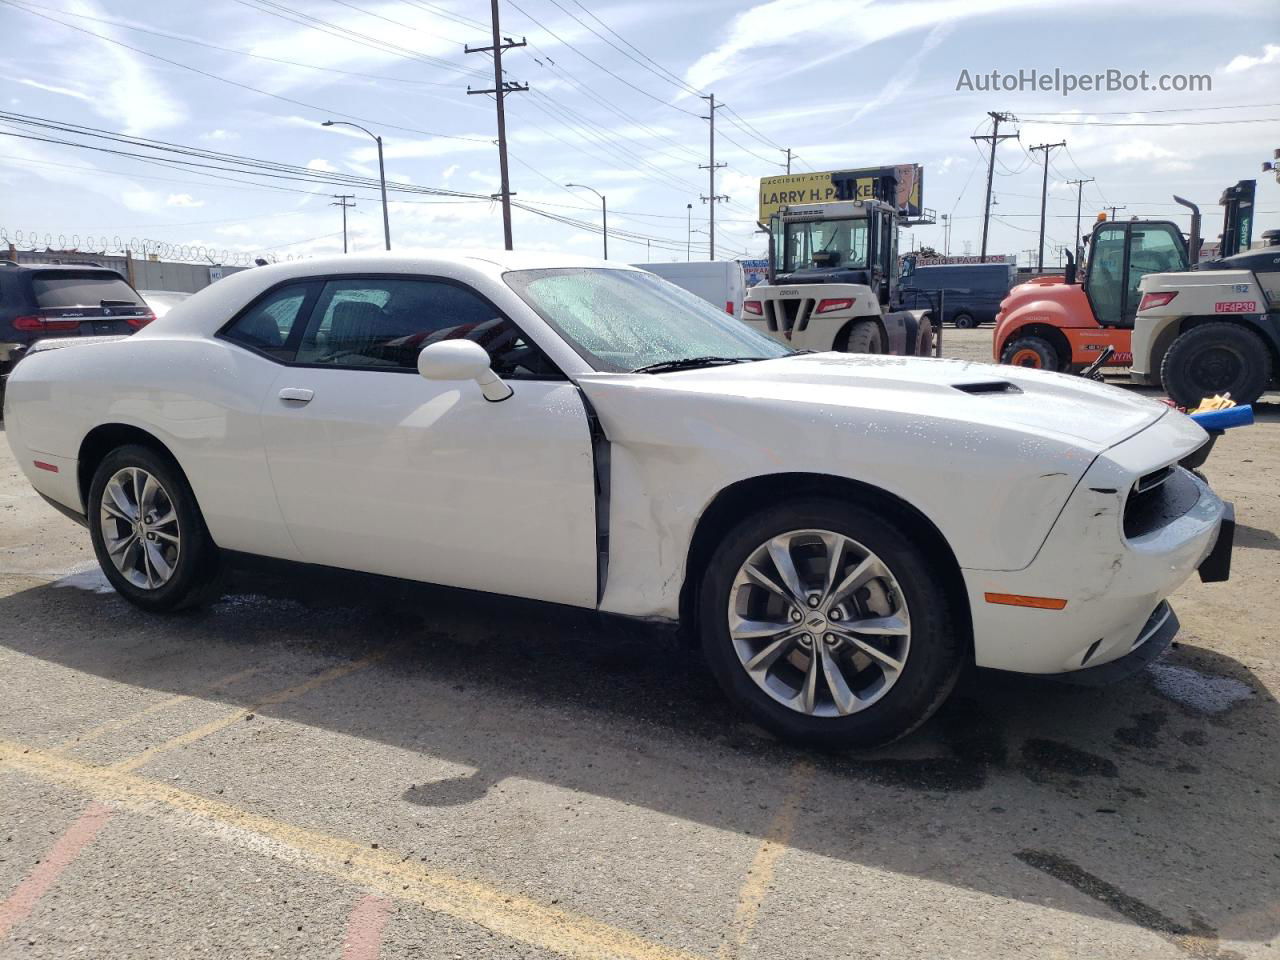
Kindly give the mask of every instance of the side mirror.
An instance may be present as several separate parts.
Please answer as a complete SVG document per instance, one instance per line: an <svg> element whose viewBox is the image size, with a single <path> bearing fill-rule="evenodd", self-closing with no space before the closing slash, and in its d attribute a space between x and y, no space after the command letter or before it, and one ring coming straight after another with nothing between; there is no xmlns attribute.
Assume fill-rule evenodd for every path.
<svg viewBox="0 0 1280 960"><path fill-rule="evenodd" d="M460 339L442 341L423 347L418 358L418 371L427 380L443 380L447 381L474 380L479 386L486 399L493 402L505 400L512 395L513 390L491 370L489 355L485 349L473 341Z"/></svg>

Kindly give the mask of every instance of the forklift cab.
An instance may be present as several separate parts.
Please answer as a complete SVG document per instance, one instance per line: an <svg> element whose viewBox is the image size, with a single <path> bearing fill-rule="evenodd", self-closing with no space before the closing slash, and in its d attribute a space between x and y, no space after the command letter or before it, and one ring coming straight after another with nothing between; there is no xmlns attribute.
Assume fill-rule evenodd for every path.
<svg viewBox="0 0 1280 960"><path fill-rule="evenodd" d="M898 227L896 211L889 205L875 200L808 205L786 208L770 217L769 267L771 283L801 284L818 283L853 283L872 287L883 306L893 301L898 283Z"/></svg>
<svg viewBox="0 0 1280 960"><path fill-rule="evenodd" d="M1139 283L1146 274L1187 271L1189 262L1186 242L1178 226L1170 221L1104 222L1095 227L1091 238L1083 285L1098 325L1106 327L1132 328L1140 298Z"/></svg>

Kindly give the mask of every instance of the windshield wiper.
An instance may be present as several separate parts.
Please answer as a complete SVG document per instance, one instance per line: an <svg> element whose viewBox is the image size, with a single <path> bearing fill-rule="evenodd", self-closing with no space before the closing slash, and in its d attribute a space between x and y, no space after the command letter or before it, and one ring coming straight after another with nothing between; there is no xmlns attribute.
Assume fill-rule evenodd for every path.
<svg viewBox="0 0 1280 960"><path fill-rule="evenodd" d="M745 357L735 357L703 356L702 357L682 358L650 364L637 368L630 372L637 373L658 373L697 368L751 362L763 358Z"/></svg>

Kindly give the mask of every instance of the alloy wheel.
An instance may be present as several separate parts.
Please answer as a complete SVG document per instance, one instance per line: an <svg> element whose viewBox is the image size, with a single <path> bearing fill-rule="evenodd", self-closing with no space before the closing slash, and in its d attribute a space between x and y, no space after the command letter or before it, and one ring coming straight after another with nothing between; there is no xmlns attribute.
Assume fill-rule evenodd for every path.
<svg viewBox="0 0 1280 960"><path fill-rule="evenodd" d="M741 566L731 587L727 612L730 637L740 663L752 680L776 702L808 716L839 717L863 711L883 698L900 678L909 654L911 634L910 617L903 591L889 567L867 547L844 535L824 530L801 530L780 534L759 545Z"/></svg>
<svg viewBox="0 0 1280 960"><path fill-rule="evenodd" d="M181 533L175 505L167 491L154 475L139 467L124 467L111 476L103 489L100 508L100 522L104 545L115 567L131 584L142 589L155 590L167 584L174 574L181 553Z"/></svg>

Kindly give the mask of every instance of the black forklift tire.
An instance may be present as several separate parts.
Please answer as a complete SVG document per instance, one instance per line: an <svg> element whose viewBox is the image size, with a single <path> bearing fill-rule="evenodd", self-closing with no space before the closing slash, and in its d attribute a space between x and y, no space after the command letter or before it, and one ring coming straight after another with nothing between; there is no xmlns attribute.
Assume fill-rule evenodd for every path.
<svg viewBox="0 0 1280 960"><path fill-rule="evenodd" d="M1246 327L1234 323L1212 322L1195 326L1179 335L1170 346L1162 361L1160 373L1162 386L1179 405L1191 408L1199 406L1201 399L1228 392L1237 404L1253 404L1267 388L1271 375L1271 358L1263 339Z"/></svg>
<svg viewBox="0 0 1280 960"><path fill-rule="evenodd" d="M971 329L976 328L979 324L976 318L971 314L967 312L958 312L953 319L954 326L958 329Z"/></svg>
<svg viewBox="0 0 1280 960"><path fill-rule="evenodd" d="M867 319L854 321L843 331L834 348L841 352L869 354L881 354L885 352L882 334L878 322Z"/></svg>
<svg viewBox="0 0 1280 960"><path fill-rule="evenodd" d="M1025 336L1012 341L1006 346L1001 355L1001 363L1053 371L1058 371L1061 367L1061 360L1052 344L1043 338L1035 336Z"/></svg>
<svg viewBox="0 0 1280 960"><path fill-rule="evenodd" d="M932 356L933 352L934 333L932 324L928 318L924 318L920 324L917 339L915 355L919 356L926 357Z"/></svg>

